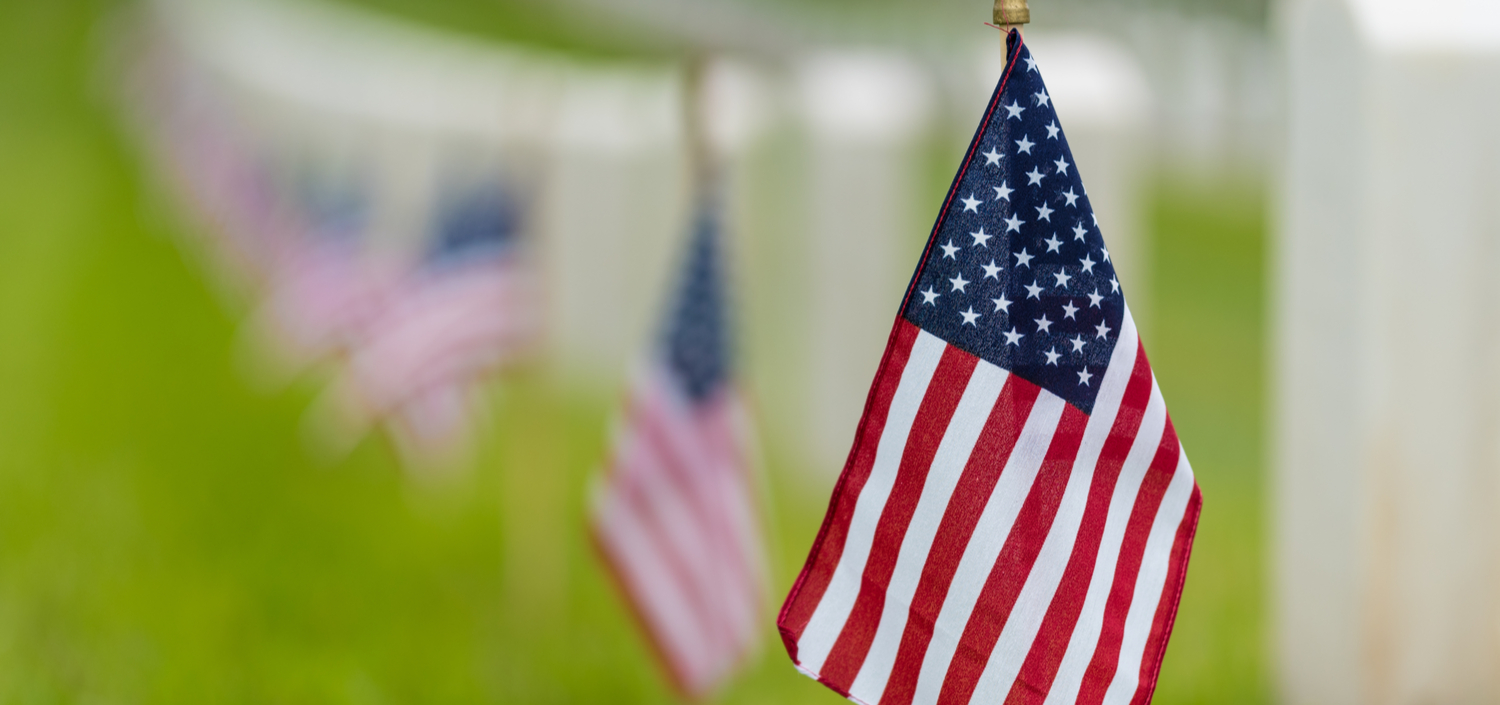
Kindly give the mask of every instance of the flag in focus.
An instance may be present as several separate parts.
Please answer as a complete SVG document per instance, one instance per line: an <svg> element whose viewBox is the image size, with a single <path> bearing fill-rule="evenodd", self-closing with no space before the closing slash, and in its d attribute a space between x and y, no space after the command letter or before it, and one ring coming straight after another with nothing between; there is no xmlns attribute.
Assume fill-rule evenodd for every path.
<svg viewBox="0 0 1500 705"><path fill-rule="evenodd" d="M777 623L797 668L858 703L1134 703L1150 701L1180 597L1202 499L1140 342L1099 229L1036 63L1016 31L1009 32L1006 68L948 196L903 302L828 514Z"/></svg>
<svg viewBox="0 0 1500 705"><path fill-rule="evenodd" d="M700 185L703 194L661 336L647 364L635 380L605 473L593 499L592 528L597 546L678 691L697 699L711 693L756 647L765 601L764 559L751 475L749 429L733 380L731 327L719 208L713 190Z"/></svg>

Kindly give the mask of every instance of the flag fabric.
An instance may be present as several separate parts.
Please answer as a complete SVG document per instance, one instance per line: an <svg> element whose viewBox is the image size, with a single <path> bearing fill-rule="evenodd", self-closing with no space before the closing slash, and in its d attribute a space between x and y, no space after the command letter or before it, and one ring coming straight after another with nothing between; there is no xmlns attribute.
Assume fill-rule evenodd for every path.
<svg viewBox="0 0 1500 705"><path fill-rule="evenodd" d="M701 206L659 344L633 386L622 425L592 506L592 537L676 688L687 697L700 698L712 692L756 646L765 604L764 562L749 465L748 427L732 377L729 315L718 210L712 202Z"/></svg>
<svg viewBox="0 0 1500 705"><path fill-rule="evenodd" d="M1038 67L1017 31L1008 36L1006 68L946 200L899 311L849 456L812 551L778 618L786 648L799 669L855 702L885 705L916 703L1145 703L1151 698L1183 586L1202 498L1168 415Z"/></svg>
<svg viewBox="0 0 1500 705"><path fill-rule="evenodd" d="M441 445L470 432L467 405L473 386L490 371L515 358L531 343L538 325L536 288L522 249L526 207L516 188L496 180L460 191L435 211L432 243L419 263L407 269L387 290L379 308L363 321L350 343L346 368L335 384L358 414L372 419L389 418L403 445Z"/></svg>

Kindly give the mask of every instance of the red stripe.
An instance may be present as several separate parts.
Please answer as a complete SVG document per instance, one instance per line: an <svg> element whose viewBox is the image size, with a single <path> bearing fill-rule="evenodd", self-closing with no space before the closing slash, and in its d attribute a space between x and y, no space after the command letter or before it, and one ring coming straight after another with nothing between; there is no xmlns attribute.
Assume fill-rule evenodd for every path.
<svg viewBox="0 0 1500 705"><path fill-rule="evenodd" d="M1162 595L1155 614L1152 632L1145 649L1146 658L1141 662L1140 685L1131 705L1148 705L1156 687L1166 647L1177 612L1185 582L1189 558L1202 504L1201 492L1195 484L1186 512L1178 530L1172 553L1170 568Z"/></svg>
<svg viewBox="0 0 1500 705"><path fill-rule="evenodd" d="M830 506L804 566L778 616L778 627L789 654L794 662L798 662L796 645L828 587L843 550L856 502L870 474L879 442L894 395L920 330L899 316L893 327L882 362L868 395L865 410L846 464L830 500Z"/></svg>
<svg viewBox="0 0 1500 705"><path fill-rule="evenodd" d="M1040 628L1006 700L1009 705L1043 703L1069 644L1089 588L1114 491L1120 472L1134 442L1151 395L1153 381L1150 367L1138 344L1134 367L1109 434L1096 462L1088 498L1069 561Z"/></svg>
<svg viewBox="0 0 1500 705"><path fill-rule="evenodd" d="M1168 418L1161 443L1143 482L1122 542L1120 558L1105 610L1101 633L1094 655L1081 683L1078 700L1079 705L1100 705L1116 672L1124 628L1152 524L1179 462L1180 448L1174 428Z"/></svg>
<svg viewBox="0 0 1500 705"><path fill-rule="evenodd" d="M863 662L877 631L886 591L895 568L901 544L916 507L936 453L978 362L978 358L950 345L944 351L913 424L891 492L877 525L858 595L845 625L823 666L820 680L841 693L847 693Z"/></svg>
<svg viewBox="0 0 1500 705"><path fill-rule="evenodd" d="M981 514L1022 431L1041 388L1012 374L1008 378L980 436L968 463L955 488L935 537L915 593L893 671L881 700L882 705L907 705L912 701L921 665L951 582Z"/></svg>
<svg viewBox="0 0 1500 705"><path fill-rule="evenodd" d="M1068 404L1064 408L1050 446L1031 489L977 600L948 670L939 698L939 704L967 704L1045 540L1059 505L1089 418L1075 406Z"/></svg>

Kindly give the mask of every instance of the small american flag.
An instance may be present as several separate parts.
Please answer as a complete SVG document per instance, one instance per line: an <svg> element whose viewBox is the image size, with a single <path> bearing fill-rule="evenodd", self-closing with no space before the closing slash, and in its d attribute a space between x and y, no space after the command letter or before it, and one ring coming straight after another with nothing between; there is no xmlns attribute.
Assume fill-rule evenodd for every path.
<svg viewBox="0 0 1500 705"><path fill-rule="evenodd" d="M721 237L715 204L705 203L699 212L659 345L635 383L606 473L594 498L592 525L594 540L678 691L697 699L711 693L756 646L766 601L763 552L749 467L748 426L732 380L727 290L721 257Z"/></svg>
<svg viewBox="0 0 1500 705"><path fill-rule="evenodd" d="M1017 31L1008 40L1009 62L945 203L896 321L849 457L819 535L777 621L786 645L798 668L857 703L1144 703L1151 697L1181 593L1202 499L1161 398L1045 85Z"/></svg>
<svg viewBox="0 0 1500 705"><path fill-rule="evenodd" d="M377 310L363 320L348 353L348 362L339 384L369 418L392 418L407 445L419 451L424 443L435 446L425 451L443 452L445 443L462 442L470 425L464 400L488 373L517 357L534 336L537 323L534 288L521 244L525 205L514 193L515 189L496 183L487 183L463 192L438 209L432 244L422 261L388 286Z"/></svg>

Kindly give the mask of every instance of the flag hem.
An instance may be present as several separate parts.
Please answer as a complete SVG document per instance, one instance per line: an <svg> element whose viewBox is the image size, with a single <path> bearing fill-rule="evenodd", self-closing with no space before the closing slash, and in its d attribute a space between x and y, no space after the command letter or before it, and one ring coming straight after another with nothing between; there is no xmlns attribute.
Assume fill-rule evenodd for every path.
<svg viewBox="0 0 1500 705"><path fill-rule="evenodd" d="M1165 622L1162 642L1153 660L1154 666L1149 684L1146 685L1144 703L1150 703L1159 682L1160 671L1164 663L1165 652L1171 637L1180 606L1197 529L1201 515L1202 503L1202 493L1195 480L1193 494L1190 500L1190 507L1192 511L1191 523L1186 536L1185 549L1180 561L1180 573L1172 592L1171 609Z"/></svg>

